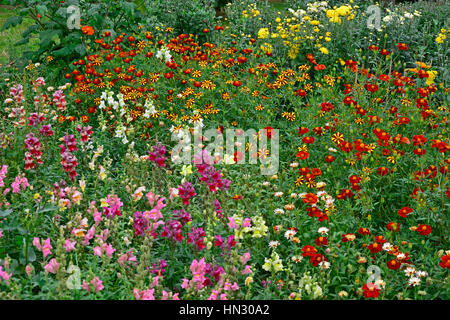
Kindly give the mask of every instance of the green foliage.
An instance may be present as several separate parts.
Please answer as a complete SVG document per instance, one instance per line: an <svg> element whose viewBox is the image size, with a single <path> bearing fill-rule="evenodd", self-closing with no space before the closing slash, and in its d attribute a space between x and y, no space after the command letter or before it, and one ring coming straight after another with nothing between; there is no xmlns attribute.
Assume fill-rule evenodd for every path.
<svg viewBox="0 0 450 320"><path fill-rule="evenodd" d="M153 27L157 25L162 25L174 28L175 33L197 34L202 36L204 28L209 29L213 27L215 16L215 1L211 0L146 0L147 6L146 14L147 16L146 23L148 27Z"/></svg>
<svg viewBox="0 0 450 320"><path fill-rule="evenodd" d="M30 60L35 61L44 60L49 56L58 57L58 66L53 65L53 73L57 74L69 61L84 57L87 47L90 43L90 37L82 32L82 26L91 26L98 33L108 30L116 30L131 31L136 30L143 16L139 9L139 5L142 1L131 2L126 0L106 1L80 0L70 0L65 2L25 0L11 1L11 5L20 7L16 15L9 18L2 27L2 31L14 27L23 23L25 17L31 18L34 23L27 28L22 34L22 39L15 44L16 46L28 43L32 38L39 39L38 48L25 52L17 63L22 67Z"/></svg>

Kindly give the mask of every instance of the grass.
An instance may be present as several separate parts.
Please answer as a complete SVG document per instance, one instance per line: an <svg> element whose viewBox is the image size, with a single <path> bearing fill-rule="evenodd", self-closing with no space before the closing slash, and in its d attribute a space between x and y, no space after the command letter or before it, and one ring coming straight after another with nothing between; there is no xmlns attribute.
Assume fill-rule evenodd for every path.
<svg viewBox="0 0 450 320"><path fill-rule="evenodd" d="M22 45L18 46L14 46L14 44L22 39L22 34L29 26L33 24L33 20L26 18L21 24L13 28L8 29L0 32L0 64L7 64L14 60L18 57L22 55L23 52L32 48L37 45L38 39L33 39L27 44ZM6 21L11 17L15 15L14 7L4 5L0 5L0 29Z"/></svg>

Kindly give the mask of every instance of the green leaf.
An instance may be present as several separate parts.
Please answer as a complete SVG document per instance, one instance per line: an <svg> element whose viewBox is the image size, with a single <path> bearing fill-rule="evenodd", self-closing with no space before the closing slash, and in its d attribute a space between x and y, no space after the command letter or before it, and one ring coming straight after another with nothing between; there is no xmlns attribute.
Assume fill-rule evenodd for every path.
<svg viewBox="0 0 450 320"><path fill-rule="evenodd" d="M30 37L27 37L23 39L15 43L14 42L14 46L18 46L28 43L30 39Z"/></svg>
<svg viewBox="0 0 450 320"><path fill-rule="evenodd" d="M59 37L59 35L63 32L60 30L55 30L49 29L51 30L46 30L41 32L40 35L40 47L43 48L50 46L51 43L54 42L55 37Z"/></svg>
<svg viewBox="0 0 450 320"><path fill-rule="evenodd" d="M29 27L22 33L22 37L25 38L27 37L32 33L38 30L38 25L32 25Z"/></svg>
<svg viewBox="0 0 450 320"><path fill-rule="evenodd" d="M14 16L10 18L9 18L2 27L1 31L3 31L10 28L14 27L22 23L23 19L22 17L18 16Z"/></svg>
<svg viewBox="0 0 450 320"><path fill-rule="evenodd" d="M75 48L74 50L81 56L84 56L86 53L86 49L84 45L82 44L78 44Z"/></svg>
<svg viewBox="0 0 450 320"><path fill-rule="evenodd" d="M147 11L146 0L135 0L134 2L136 5L137 9L143 13L147 13Z"/></svg>
<svg viewBox="0 0 450 320"><path fill-rule="evenodd" d="M47 206L39 210L38 212L41 213L52 211L56 210L57 209L59 208L56 206L50 205L48 206ZM67 48L63 48L59 50L65 49ZM56 52L55 50L54 54ZM57 51L59 51L58 49Z"/></svg>

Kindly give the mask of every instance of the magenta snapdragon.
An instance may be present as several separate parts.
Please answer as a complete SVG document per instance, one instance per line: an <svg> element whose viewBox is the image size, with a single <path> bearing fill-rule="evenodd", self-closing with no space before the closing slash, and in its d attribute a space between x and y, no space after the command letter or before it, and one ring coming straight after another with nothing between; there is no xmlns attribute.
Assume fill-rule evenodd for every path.
<svg viewBox="0 0 450 320"><path fill-rule="evenodd" d="M186 181L179 186L178 187L178 194L179 196L182 200L183 205L185 206L189 205L189 200L195 196L197 195L194 188L190 182Z"/></svg>
<svg viewBox="0 0 450 320"><path fill-rule="evenodd" d="M27 151L25 154L25 170L33 169L38 165L42 164L43 163L41 159L42 154L40 141L39 140L33 133L29 133L26 138L25 141L25 149L26 147Z"/></svg>
<svg viewBox="0 0 450 320"><path fill-rule="evenodd" d="M157 142L155 146L153 146L151 153L149 150L149 158L148 158L151 162L155 163L160 167L164 167L166 166L165 162L166 158L165 156L166 152L166 149L164 145L163 145L159 142Z"/></svg>

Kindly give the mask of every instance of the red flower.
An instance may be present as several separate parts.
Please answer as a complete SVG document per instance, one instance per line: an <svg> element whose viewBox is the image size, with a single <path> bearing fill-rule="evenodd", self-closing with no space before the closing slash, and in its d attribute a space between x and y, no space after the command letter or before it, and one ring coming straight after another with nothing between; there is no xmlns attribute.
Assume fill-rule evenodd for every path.
<svg viewBox="0 0 450 320"><path fill-rule="evenodd" d="M94 30L93 27L89 26L83 26L82 28L82 32L87 35L90 36L94 34Z"/></svg>
<svg viewBox="0 0 450 320"><path fill-rule="evenodd" d="M387 225L387 229L391 231L395 231L395 232L399 231L400 227L400 224L396 222L389 222Z"/></svg>
<svg viewBox="0 0 450 320"><path fill-rule="evenodd" d="M318 253L310 256L310 263L314 266L316 266L320 264L321 262L326 261L327 261L323 254Z"/></svg>
<svg viewBox="0 0 450 320"><path fill-rule="evenodd" d="M374 238L377 243L382 244L386 242L386 239L381 235L377 236L374 237Z"/></svg>
<svg viewBox="0 0 450 320"><path fill-rule="evenodd" d="M314 137L304 137L302 140L302 142L306 144L310 144L314 143L315 140Z"/></svg>
<svg viewBox="0 0 450 320"><path fill-rule="evenodd" d="M380 294L380 290L378 286L376 284L372 283L366 283L363 287L363 294L365 298L378 298L378 297Z"/></svg>
<svg viewBox="0 0 450 320"><path fill-rule="evenodd" d="M403 50L404 51L409 50L409 47L404 43L398 43L397 46L399 50Z"/></svg>
<svg viewBox="0 0 450 320"><path fill-rule="evenodd" d="M307 134L305 133L309 132L309 129L304 127L300 127L299 129L298 127L298 133L299 137L301 135Z"/></svg>
<svg viewBox="0 0 450 320"><path fill-rule="evenodd" d="M377 253L381 251L382 249L382 245L376 242L371 244L368 246L368 250L369 249L371 253Z"/></svg>
<svg viewBox="0 0 450 320"><path fill-rule="evenodd" d="M407 207L403 207L403 208L398 210L398 212L399 216L400 216L404 218L406 218L408 214L412 213L414 211L411 208Z"/></svg>
<svg viewBox="0 0 450 320"><path fill-rule="evenodd" d="M427 140L424 136L425 135L415 135L415 137L414 135L412 139L413 143L413 146L423 145Z"/></svg>
<svg viewBox="0 0 450 320"><path fill-rule="evenodd" d="M400 262L395 259L390 260L387 264L387 267L390 269L395 270L399 269L401 265L401 262Z"/></svg>
<svg viewBox="0 0 450 320"><path fill-rule="evenodd" d="M318 198L315 194L309 193L308 193L304 196L303 200L303 204L304 203L316 204L318 200Z"/></svg>
<svg viewBox="0 0 450 320"><path fill-rule="evenodd" d="M305 151L299 151L296 156L298 158L302 160L304 160L308 158L309 157L309 153Z"/></svg>
<svg viewBox="0 0 450 320"><path fill-rule="evenodd" d="M425 236L431 233L432 231L432 230L431 226L427 225L421 225L423 224L419 225L417 229L416 230L419 234Z"/></svg>
<svg viewBox="0 0 450 320"><path fill-rule="evenodd" d="M311 256L315 255L315 254L317 251L318 250L314 247L310 245L307 245L305 246L301 249L303 253L302 252L302 256Z"/></svg>
<svg viewBox="0 0 450 320"><path fill-rule="evenodd" d="M334 161L335 159L335 157L331 155L327 155L325 159L326 162L330 163Z"/></svg>
<svg viewBox="0 0 450 320"><path fill-rule="evenodd" d="M318 246L322 246L320 245L324 246L328 244L328 241L326 237L323 237L321 236L315 239L315 244Z"/></svg>
<svg viewBox="0 0 450 320"><path fill-rule="evenodd" d="M367 84L366 83L365 88L372 93L376 92L378 89L378 85L374 84Z"/></svg>
<svg viewBox="0 0 450 320"><path fill-rule="evenodd" d="M265 127L263 131L266 136L270 139L272 138L272 136L276 133L272 130L275 130L270 126L266 126L268 127Z"/></svg>
<svg viewBox="0 0 450 320"><path fill-rule="evenodd" d="M358 233L360 233L362 235L370 235L370 230L366 228L359 228Z"/></svg>
<svg viewBox="0 0 450 320"><path fill-rule="evenodd" d="M380 176L384 176L388 174L389 173L389 169L385 167L379 167L378 169L377 167L377 172Z"/></svg>
<svg viewBox="0 0 450 320"><path fill-rule="evenodd" d="M426 154L426 150L421 148L417 148L419 149L415 149L414 148L413 153L420 156L421 155L422 155Z"/></svg>
<svg viewBox="0 0 450 320"><path fill-rule="evenodd" d="M445 269L445 268L450 269L450 254L448 254L446 255L441 257L441 259L440 266Z"/></svg>

